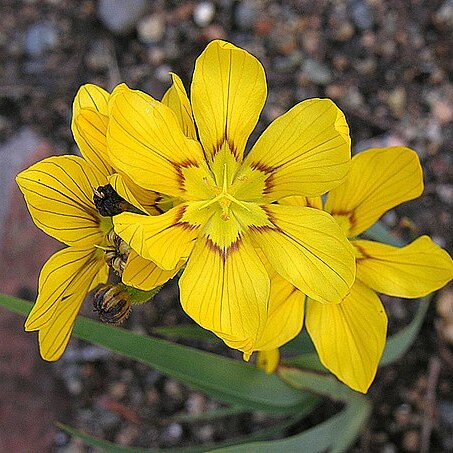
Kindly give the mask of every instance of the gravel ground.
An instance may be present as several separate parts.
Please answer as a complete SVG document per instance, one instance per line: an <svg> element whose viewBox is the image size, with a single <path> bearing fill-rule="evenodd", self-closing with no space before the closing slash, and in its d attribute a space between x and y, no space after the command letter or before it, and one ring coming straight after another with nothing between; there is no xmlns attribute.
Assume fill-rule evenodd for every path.
<svg viewBox="0 0 453 453"><path fill-rule="evenodd" d="M24 127L47 139L57 154L76 152L70 129L71 103L80 84L91 82L110 89L122 81L159 99L170 84L169 71L175 71L188 87L195 59L211 39L224 38L252 52L265 65L269 94L257 132L302 99L319 96L332 98L347 115L355 151L373 146L405 145L417 150L425 171L425 193L421 198L387 214L383 221L398 234L428 234L440 245L453 252L453 108L452 59L453 4L452 0L350 0L286 1L262 0L230 1L138 1L2 0L0 31L0 146L15 139ZM92 434L127 445L147 447L164 447L200 444L250 432L275 423L275 418L259 414L232 415L214 423L189 424L174 416L201 413L221 405L148 368L73 339L63 359L46 367L47 378L56 384L48 401L59 400L59 419ZM453 367L453 288L446 288L431 307L419 337L410 352L396 364L382 369L370 391L375 410L364 432L352 451L379 452L453 451L453 391L451 378ZM154 302L135 310L125 326L138 331L148 331L154 326L188 322L176 304L177 288L175 284L160 292ZM400 300L387 301L391 332L406 324L414 313L413 304ZM57 431L44 449L61 452L89 451L78 442ZM2 181L9 167L0 152ZM319 414L330 415L332 406L324 403ZM36 287L30 285L22 290L33 296ZM221 346L218 352L238 356ZM20 407L16 423L25 415ZM88 304L84 313L93 316ZM0 437L8 435L4 426Z"/></svg>

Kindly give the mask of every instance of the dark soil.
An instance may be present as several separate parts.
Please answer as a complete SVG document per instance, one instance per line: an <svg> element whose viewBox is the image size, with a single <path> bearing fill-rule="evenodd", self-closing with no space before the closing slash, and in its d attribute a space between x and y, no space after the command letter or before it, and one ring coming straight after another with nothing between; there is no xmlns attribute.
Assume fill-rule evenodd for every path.
<svg viewBox="0 0 453 453"><path fill-rule="evenodd" d="M301 100L311 97L331 97L346 114L355 151L374 146L406 145L416 150L421 159L425 176L425 192L421 198L389 212L382 220L400 236L428 234L440 245L453 252L453 106L452 61L453 2L449 0L420 0L276 1L252 0L241 2L229 0L147 2L141 14L119 33L111 21L120 18L118 11L103 12L102 5L114 8L118 1L2 0L0 26L0 145L11 140L26 126L49 141L56 154L77 153L70 129L71 104L79 86L90 81L111 90L120 81L160 98L170 84L169 70L179 74L188 88L195 59L211 39L224 38L252 52L265 66L269 93L258 130ZM11 431L11 425L37 423L36 437L47 439L38 451L91 451L61 432L52 433L52 421L41 416L49 405L53 418L100 437L127 445L146 447L195 445L230 438L276 423L276 419L259 413L225 417L221 421L189 424L174 417L185 413L198 414L221 405L146 367L74 339L60 362L29 369L1 367L10 384L1 390L19 404L0 403L0 451L29 451ZM410 351L394 365L381 369L369 393L375 410L353 451L374 452L432 452L453 451L453 410L452 288L442 292L439 311L433 301L419 336ZM135 310L125 327L145 332L156 326L190 322L177 305L177 287L174 283L160 292L153 302ZM386 300L392 333L408 323L414 312L413 301ZM11 353L23 354L12 338L21 324L17 320L0 324L9 356L2 355L3 363L14 363ZM323 404L316 416L328 416L335 407L329 402ZM220 345L215 350L236 357L240 356ZM22 376L26 376L28 400L23 398ZM51 387L36 384L33 377L53 383ZM36 288L31 284L23 289L33 298ZM84 313L93 317L91 305L85 304Z"/></svg>

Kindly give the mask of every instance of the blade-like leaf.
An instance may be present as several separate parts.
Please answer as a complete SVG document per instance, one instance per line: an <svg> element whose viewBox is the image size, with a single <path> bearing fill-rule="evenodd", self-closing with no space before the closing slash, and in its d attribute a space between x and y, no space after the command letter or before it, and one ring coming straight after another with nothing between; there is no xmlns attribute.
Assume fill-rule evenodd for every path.
<svg viewBox="0 0 453 453"><path fill-rule="evenodd" d="M401 239L394 235L390 233L388 229L380 222L377 222L362 234L368 239L377 241L385 243L393 246L400 247L404 246L405 242Z"/></svg>
<svg viewBox="0 0 453 453"><path fill-rule="evenodd" d="M180 340L197 340L206 342L212 344L219 344L222 342L219 337L216 336L211 332L195 324L184 324L186 325L167 326L157 327L152 329L152 333L164 336L172 337L176 338Z"/></svg>
<svg viewBox="0 0 453 453"><path fill-rule="evenodd" d="M74 335L80 338L141 362L192 387L226 403L243 407L252 410L259 410L275 413L289 414L297 412L303 407L317 400L316 396L299 392L283 382L274 374L269 375L249 364L192 348L141 335L79 316L75 322ZM23 315L29 313L32 303L0 294L0 305Z"/></svg>
<svg viewBox="0 0 453 453"><path fill-rule="evenodd" d="M346 406L339 414L320 424L299 434L280 440L264 442L253 442L231 447L216 449L214 453L274 453L303 452L318 453L327 451L338 453L346 451L359 434L371 411L371 404L365 396L355 393L329 375L316 375L299 370L287 368L281 368L278 373L282 378L296 388L301 388L330 396L345 401Z"/></svg>
<svg viewBox="0 0 453 453"><path fill-rule="evenodd" d="M293 357L288 358L283 360L283 364L287 366L292 366L300 368L306 368L310 370L320 371L324 372L328 372L326 368L322 364L319 359L317 353L310 353L306 354L303 354Z"/></svg>
<svg viewBox="0 0 453 453"><path fill-rule="evenodd" d="M207 451L212 451L213 449L236 445L240 448L240 444L249 441L253 441L265 439L276 435L280 435L307 415L313 410L314 405L308 405L297 414L271 427L259 430L245 436L241 436L230 440L216 443L207 444L203 446L168 449L142 449L123 446L91 436L81 431L61 423L57 423L58 427L74 437L82 439L85 443L91 446L97 447L107 452L117 453L160 453L164 452L177 453L199 453Z"/></svg>
<svg viewBox="0 0 453 453"><path fill-rule="evenodd" d="M428 306L433 296L432 294L422 298L417 301L412 301L409 303L418 303L417 311L412 321L405 327L395 334L388 338L380 363L380 366L387 365L395 361L405 354L412 344L418 334L424 319Z"/></svg>

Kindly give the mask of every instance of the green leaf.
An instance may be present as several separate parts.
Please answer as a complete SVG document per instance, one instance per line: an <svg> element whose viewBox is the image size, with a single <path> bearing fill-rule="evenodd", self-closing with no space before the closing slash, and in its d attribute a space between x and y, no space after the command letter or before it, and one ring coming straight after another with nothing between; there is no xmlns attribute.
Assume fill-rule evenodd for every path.
<svg viewBox="0 0 453 453"><path fill-rule="evenodd" d="M396 236L390 233L388 229L384 225L379 222L377 222L362 234L365 238L385 243L393 246L400 247L404 246L405 242Z"/></svg>
<svg viewBox="0 0 453 453"><path fill-rule="evenodd" d="M349 389L331 376L304 372L300 370L287 368L281 368L278 373L285 381L290 382L293 387L312 391L332 397L343 400L346 406L340 413L326 421L298 434L284 439L265 442L254 442L232 447L216 449L214 453L274 453L303 452L318 453L327 451L338 453L346 451L359 434L371 412L371 405L368 399L363 395L358 394Z"/></svg>
<svg viewBox="0 0 453 453"><path fill-rule="evenodd" d="M80 338L141 362L196 389L201 391L212 397L233 405L237 405L250 410L260 410L273 413L289 414L297 412L306 405L318 401L315 396L299 392L283 382L274 374L269 375L249 364L192 348L141 335L79 316L76 321L73 334ZM22 315L28 314L32 303L0 294L0 304Z"/></svg>
<svg viewBox="0 0 453 453"><path fill-rule="evenodd" d="M406 353L414 341L418 334L425 317L426 312L429 306L429 304L433 296L433 293L416 301L410 301L410 303L418 303L417 311L412 321L405 327L398 332L387 339L386 345L380 362L380 366L387 365L397 360Z"/></svg>
<svg viewBox="0 0 453 453"><path fill-rule="evenodd" d="M266 439L276 435L281 435L289 428L295 424L311 412L316 404L309 404L298 413L283 421L282 421L271 427L259 430L245 436L237 437L233 439L216 443L207 444L202 446L170 449L142 449L118 445L112 442L106 441L87 434L81 431L61 423L57 423L58 427L74 437L82 439L85 443L91 446L97 447L105 451L115 453L121 453L125 452L132 453L160 453L164 452L179 453L199 453L219 448L240 444L248 441L252 441Z"/></svg>
<svg viewBox="0 0 453 453"><path fill-rule="evenodd" d="M222 344L220 338L216 336L211 332L195 324L187 324L183 325L171 326L156 327L152 329L152 332L159 335L172 337L176 338L180 340L194 340L203 341L207 342L211 344Z"/></svg>
<svg viewBox="0 0 453 453"><path fill-rule="evenodd" d="M283 364L288 366L292 366L300 368L306 368L312 370L318 371L327 372L327 370L322 364L319 359L318 355L315 351L315 353L302 354L297 356L288 358L283 360Z"/></svg>
<svg viewBox="0 0 453 453"><path fill-rule="evenodd" d="M278 370L278 374L281 379L289 384L293 387L299 390L306 390L318 395L325 396L336 401L346 401L358 394L342 383L333 375L309 370L299 370L301 369L282 366Z"/></svg>

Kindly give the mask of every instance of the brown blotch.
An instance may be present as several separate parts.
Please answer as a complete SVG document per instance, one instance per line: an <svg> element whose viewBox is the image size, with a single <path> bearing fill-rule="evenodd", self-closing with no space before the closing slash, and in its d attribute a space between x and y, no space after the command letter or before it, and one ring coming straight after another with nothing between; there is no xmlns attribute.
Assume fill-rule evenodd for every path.
<svg viewBox="0 0 453 453"><path fill-rule="evenodd" d="M181 190L184 191L186 190L184 186L185 182L185 178L182 171L183 168L196 167L198 167L198 163L188 158L179 163L173 162L171 162L177 174L177 181Z"/></svg>
<svg viewBox="0 0 453 453"><path fill-rule="evenodd" d="M198 162L195 161L188 158L187 158L181 162L177 164L175 164L179 166L180 167L185 168L192 167L196 167L198 166Z"/></svg>
<svg viewBox="0 0 453 453"><path fill-rule="evenodd" d="M249 225L248 227L251 231L259 233L270 231L281 231L277 228L279 227L264 226L261 226Z"/></svg>
<svg viewBox="0 0 453 453"><path fill-rule="evenodd" d="M180 223L181 225L187 222L180 222L180 221L185 213L186 209L186 205L179 205L181 206L177 206L175 210L176 210L174 219L174 223Z"/></svg>
<svg viewBox="0 0 453 453"><path fill-rule="evenodd" d="M266 178L265 183L265 185L263 190L263 194L268 194L272 192L275 186L274 175L275 174L271 174Z"/></svg>
<svg viewBox="0 0 453 453"><path fill-rule="evenodd" d="M266 205L260 205L261 208L265 213L268 219L272 224L275 228L279 229L279 228L276 224L276 220L272 212L268 209Z"/></svg>
<svg viewBox="0 0 453 453"><path fill-rule="evenodd" d="M252 162L251 165L250 165L253 170L257 170L262 172L265 173L271 173L275 171L277 167L270 166L258 161L254 162Z"/></svg>
<svg viewBox="0 0 453 453"><path fill-rule="evenodd" d="M356 226L357 223L355 210L351 212L352 211L343 211L339 210L341 211L332 211L329 213L333 216L337 215L338 216L343 216L348 218L350 223L350 227L352 228L352 227Z"/></svg>
<svg viewBox="0 0 453 453"><path fill-rule="evenodd" d="M224 249L220 247L216 244L209 238L206 238L206 243L209 249L220 256L222 260L222 261L224 265L226 261L229 256L233 253L238 250L240 245L242 242L242 237L239 235L235 242L231 243L226 249Z"/></svg>
<svg viewBox="0 0 453 453"><path fill-rule="evenodd" d="M362 256L358 257L356 257L356 261L362 260L364 259L368 259L373 258L369 255L368 255L362 247L354 243L354 246L359 252Z"/></svg>

